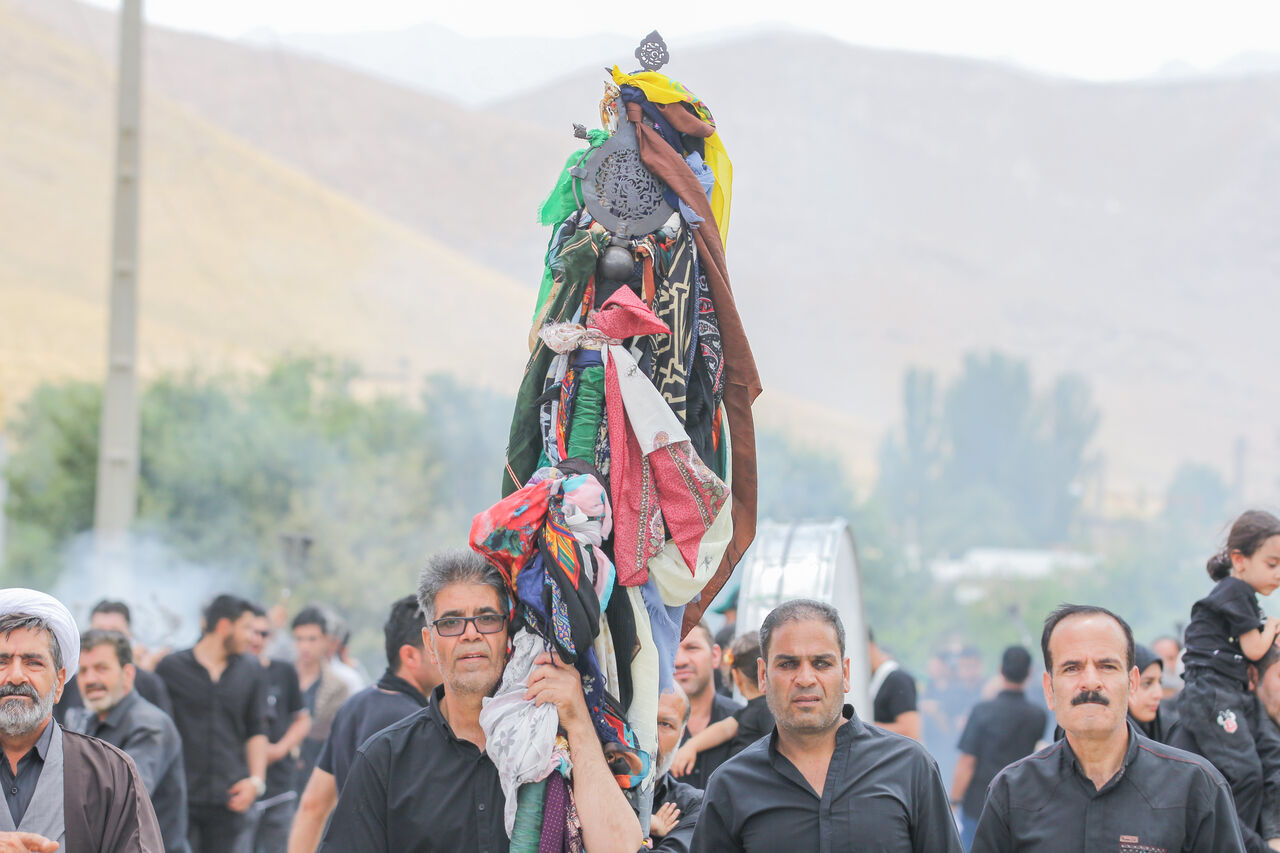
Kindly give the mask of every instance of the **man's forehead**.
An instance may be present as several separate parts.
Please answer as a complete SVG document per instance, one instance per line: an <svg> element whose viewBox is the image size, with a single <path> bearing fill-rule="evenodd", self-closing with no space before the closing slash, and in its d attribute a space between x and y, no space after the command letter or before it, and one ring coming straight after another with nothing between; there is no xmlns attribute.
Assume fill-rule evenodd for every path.
<svg viewBox="0 0 1280 853"><path fill-rule="evenodd" d="M0 652L11 654L39 652L48 654L51 648L50 644L55 641L51 633L40 629L22 628L16 628L7 633L0 633Z"/></svg>
<svg viewBox="0 0 1280 853"><path fill-rule="evenodd" d="M1123 629L1115 620L1104 614L1089 613L1067 617L1056 625L1049 639L1049 651L1055 665L1066 659L1115 657L1122 660L1127 657L1127 641Z"/></svg>
<svg viewBox="0 0 1280 853"><path fill-rule="evenodd" d="M497 590L487 584L467 582L460 582L447 585L436 594L434 603L437 616L444 611L489 608L496 611L500 609L501 602Z"/></svg>
<svg viewBox="0 0 1280 853"><path fill-rule="evenodd" d="M684 713L686 709L686 701L680 696L672 692L668 692L661 695L658 702L658 711L660 716L665 713L678 718L683 719Z"/></svg>
<svg viewBox="0 0 1280 853"><path fill-rule="evenodd" d="M838 636L834 626L822 619L797 619L782 623L773 630L770 640L770 659L779 655L812 657L827 656L839 657L840 653Z"/></svg>

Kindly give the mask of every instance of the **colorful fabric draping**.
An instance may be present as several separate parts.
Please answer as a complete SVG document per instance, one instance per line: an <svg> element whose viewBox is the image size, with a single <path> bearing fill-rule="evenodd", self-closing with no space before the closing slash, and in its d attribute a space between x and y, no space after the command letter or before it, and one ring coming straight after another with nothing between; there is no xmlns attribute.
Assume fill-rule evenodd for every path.
<svg viewBox="0 0 1280 853"><path fill-rule="evenodd" d="M508 495L524 486L537 467L539 458L543 451L535 401L542 395L549 366L555 353L538 338L537 331L544 323L569 322L581 308L585 292L593 281L597 262L609 238L608 232L594 222L589 228L573 231L554 247L549 265L553 281L546 303L539 311L531 337L531 352L516 399L511 429L508 439L507 462L503 477L502 495Z"/></svg>
<svg viewBox="0 0 1280 853"><path fill-rule="evenodd" d="M526 486L473 517L469 538L473 548L501 571L509 586L516 588L519 573L534 553L537 538L542 528L551 494L557 487L555 481L544 481Z"/></svg>
<svg viewBox="0 0 1280 853"><path fill-rule="evenodd" d="M679 420L650 380L640 370L630 352L621 346L608 346L605 353L607 411L610 424L612 466L610 479L616 532L614 562L621 585L641 585L647 578L647 560L661 551L669 535L690 565L695 564L699 540L715 519L728 494L728 487L697 457ZM667 329L629 289L621 289L588 321L611 339L620 339Z"/></svg>
<svg viewBox="0 0 1280 853"><path fill-rule="evenodd" d="M497 769L505 798L504 817L508 836L513 832L519 800L517 795L520 785L545 779L560 764L553 754L558 723L555 706L550 703L539 706L524 698L535 659L543 649L543 642L530 631L520 629L512 640L513 649L503 673L502 682L495 696L484 698L479 722L486 735L485 749Z"/></svg>
<svg viewBox="0 0 1280 853"><path fill-rule="evenodd" d="M713 599L751 543L756 529L757 483L754 422L750 406L761 392L760 379L731 289L721 234L713 229L700 228L692 232L700 266L706 277L714 305L722 343L724 380L723 404L735 437L732 463L733 537L715 574L708 582L700 599L690 603L685 612L685 632L700 619L704 608ZM683 200L702 215L713 215L698 180L682 157L641 123L636 123L637 145L642 160L648 169L675 190Z"/></svg>
<svg viewBox="0 0 1280 853"><path fill-rule="evenodd" d="M705 104L680 83L658 72L644 71L633 74L624 74L616 65L612 70L612 78L618 86L633 86L641 90L650 102L662 105L687 103L693 112L684 114L702 126L702 130L687 125L683 127L678 113L683 111L683 107L668 111L668 119L683 133L704 135L705 143L704 160L714 173L715 183L709 208L711 216L717 224L721 244L726 246L732 195L732 163L716 131L714 119ZM707 214L691 203L692 208L705 218Z"/></svg>

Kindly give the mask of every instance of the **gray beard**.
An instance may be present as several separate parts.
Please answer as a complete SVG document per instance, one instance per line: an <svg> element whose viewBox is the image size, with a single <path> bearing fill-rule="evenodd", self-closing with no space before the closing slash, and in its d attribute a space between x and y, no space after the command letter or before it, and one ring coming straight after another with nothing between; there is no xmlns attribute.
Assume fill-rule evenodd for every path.
<svg viewBox="0 0 1280 853"><path fill-rule="evenodd" d="M7 736L16 737L27 735L34 731L51 716L54 702L55 685L46 696L40 696L35 703L20 702L9 698L0 699L0 731Z"/></svg>

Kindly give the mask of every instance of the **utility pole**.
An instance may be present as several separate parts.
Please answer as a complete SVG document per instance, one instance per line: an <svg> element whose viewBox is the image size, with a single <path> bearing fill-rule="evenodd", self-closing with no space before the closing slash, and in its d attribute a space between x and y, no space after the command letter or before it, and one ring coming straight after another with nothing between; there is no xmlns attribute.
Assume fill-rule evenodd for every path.
<svg viewBox="0 0 1280 853"><path fill-rule="evenodd" d="M142 0L122 0L120 19L115 188L114 193L112 250L109 285L109 327L107 377L104 389L95 502L95 537L100 548L121 540L134 520L137 498L139 424L136 364L137 340L137 304L142 42Z"/></svg>

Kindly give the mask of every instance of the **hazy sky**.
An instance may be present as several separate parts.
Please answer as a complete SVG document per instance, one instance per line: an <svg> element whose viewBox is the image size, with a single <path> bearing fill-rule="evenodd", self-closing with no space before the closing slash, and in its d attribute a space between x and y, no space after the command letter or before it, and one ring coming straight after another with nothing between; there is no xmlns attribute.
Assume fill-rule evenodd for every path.
<svg viewBox="0 0 1280 853"><path fill-rule="evenodd" d="M656 4L642 15L626 4L586 4L562 0L475 2L437 0L144 0L150 22L232 38L259 27L280 32L330 32L395 29L431 22L471 36L578 36L609 32L640 36L656 27L668 38L771 22L825 32L858 44L1008 60L1040 70L1096 79L1142 76L1174 61L1205 68L1249 51L1280 52L1280 4L1274 0L933 0L848 0L837 7L831 0L698 0L677 4ZM99 6L118 7L120 0L89 0Z"/></svg>

